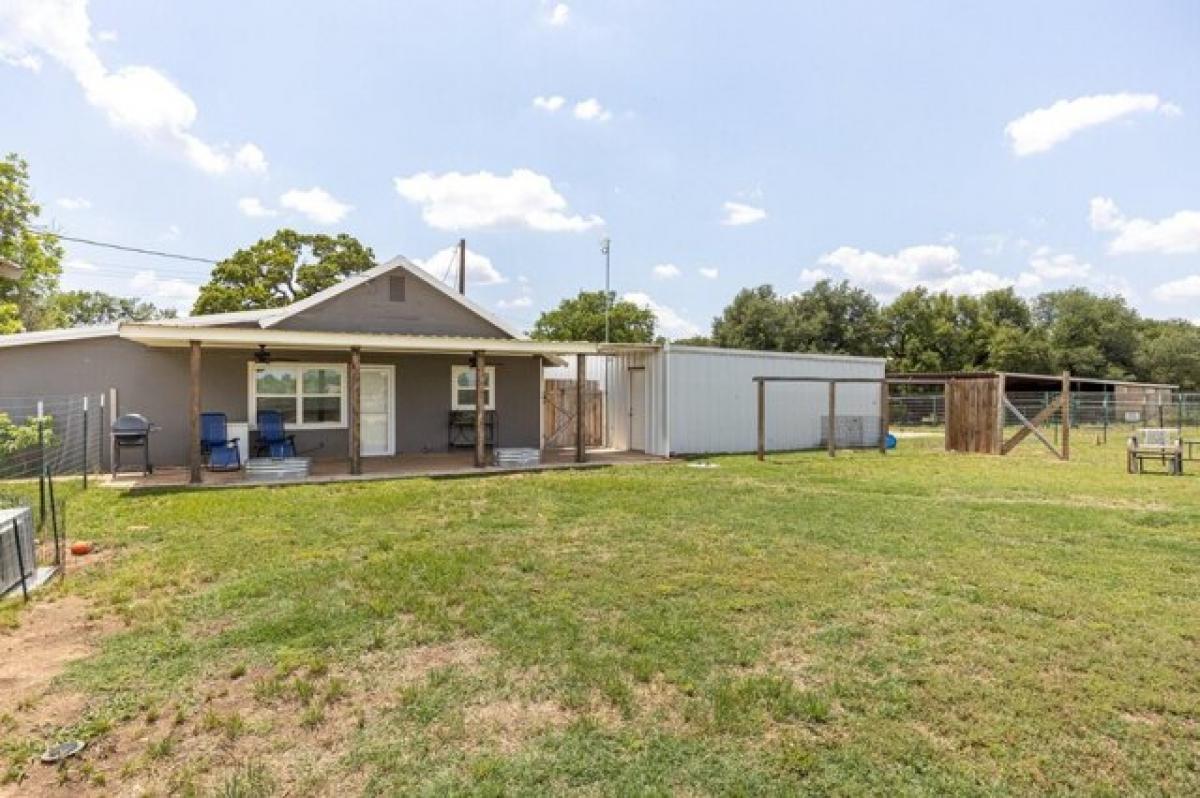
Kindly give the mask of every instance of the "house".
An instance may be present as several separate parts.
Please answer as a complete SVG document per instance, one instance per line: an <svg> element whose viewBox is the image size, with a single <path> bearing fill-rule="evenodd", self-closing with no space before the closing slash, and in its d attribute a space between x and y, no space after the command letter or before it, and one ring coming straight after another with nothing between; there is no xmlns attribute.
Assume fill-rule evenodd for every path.
<svg viewBox="0 0 1200 798"><path fill-rule="evenodd" d="M0 396L34 397L101 393L109 398L106 416L140 412L159 428L151 437L155 464L190 466L192 482L200 480L199 413L217 411L248 426L252 438L258 410L280 410L301 454L316 458L348 460L351 474L360 472L362 458L446 451L456 442L476 448L477 464L482 466L483 437L503 447L541 447L542 369L568 355L584 356L598 351L595 345L530 341L511 326L403 258L396 258L285 307L88 328L35 332L0 337ZM482 373L485 413L476 413L476 376ZM459 414L458 441L452 440L451 413Z"/></svg>
<svg viewBox="0 0 1200 798"><path fill-rule="evenodd" d="M22 269L14 262L0 256L0 278L12 280L18 279L22 273Z"/></svg>

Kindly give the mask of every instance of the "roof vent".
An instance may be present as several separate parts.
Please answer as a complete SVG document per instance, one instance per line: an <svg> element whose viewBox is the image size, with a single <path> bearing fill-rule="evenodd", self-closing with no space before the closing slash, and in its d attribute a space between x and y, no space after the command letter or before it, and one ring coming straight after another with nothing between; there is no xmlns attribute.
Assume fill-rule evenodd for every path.
<svg viewBox="0 0 1200 798"><path fill-rule="evenodd" d="M391 276L389 279L389 300L393 302L405 302L405 276Z"/></svg>

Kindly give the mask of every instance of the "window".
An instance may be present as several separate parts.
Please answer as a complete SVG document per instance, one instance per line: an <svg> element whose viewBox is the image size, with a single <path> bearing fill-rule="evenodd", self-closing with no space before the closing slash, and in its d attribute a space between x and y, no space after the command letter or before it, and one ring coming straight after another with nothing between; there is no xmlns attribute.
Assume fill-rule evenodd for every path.
<svg viewBox="0 0 1200 798"><path fill-rule="evenodd" d="M249 397L251 419L256 419L260 410L272 410L280 412L286 424L299 428L344 427L346 423L345 392L345 366L338 364L252 364Z"/></svg>
<svg viewBox="0 0 1200 798"><path fill-rule="evenodd" d="M468 366L452 366L452 410L475 410L475 368ZM495 367L485 366L484 385L485 409L490 410L495 410Z"/></svg>

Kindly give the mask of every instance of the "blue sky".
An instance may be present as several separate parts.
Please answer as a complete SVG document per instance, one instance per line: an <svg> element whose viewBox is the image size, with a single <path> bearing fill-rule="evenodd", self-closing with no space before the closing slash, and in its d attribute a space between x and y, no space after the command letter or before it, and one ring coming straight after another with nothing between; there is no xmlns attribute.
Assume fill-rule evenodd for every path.
<svg viewBox="0 0 1200 798"><path fill-rule="evenodd" d="M613 238L613 289L655 309L670 336L703 331L740 287L770 282L785 294L824 276L852 279L885 299L914 284L970 292L1011 283L1026 294L1078 284L1123 295L1148 316L1200 316L1200 3L760 3L508 0L503 2L163 2L159 0L0 0L0 106L8 109L0 146L28 157L45 221L70 235L219 258L285 225L303 230L352 233L384 258L403 253L442 275L454 241L465 236L473 256L469 294L522 326L578 289L602 287L601 237ZM65 282L187 306L207 267L72 245Z"/></svg>

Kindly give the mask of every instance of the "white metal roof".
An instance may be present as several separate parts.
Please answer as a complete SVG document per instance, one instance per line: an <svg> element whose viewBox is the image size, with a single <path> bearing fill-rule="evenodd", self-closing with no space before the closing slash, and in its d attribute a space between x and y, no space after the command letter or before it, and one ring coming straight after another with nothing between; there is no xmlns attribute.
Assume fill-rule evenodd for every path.
<svg viewBox="0 0 1200 798"><path fill-rule="evenodd" d="M118 332L118 325L114 324L83 327L58 329L0 335L0 348L4 348L38 344L116 336Z"/></svg>
<svg viewBox="0 0 1200 798"><path fill-rule="evenodd" d="M194 340L207 348L251 349L263 345L278 349L347 350L356 346L363 351L461 354L479 351L490 354L535 355L550 357L574 354L597 354L598 345L585 342L554 342L519 339L374 333L356 333L224 327L199 327L162 321L152 324L122 323L119 328L120 337L149 346L166 347L184 347Z"/></svg>

